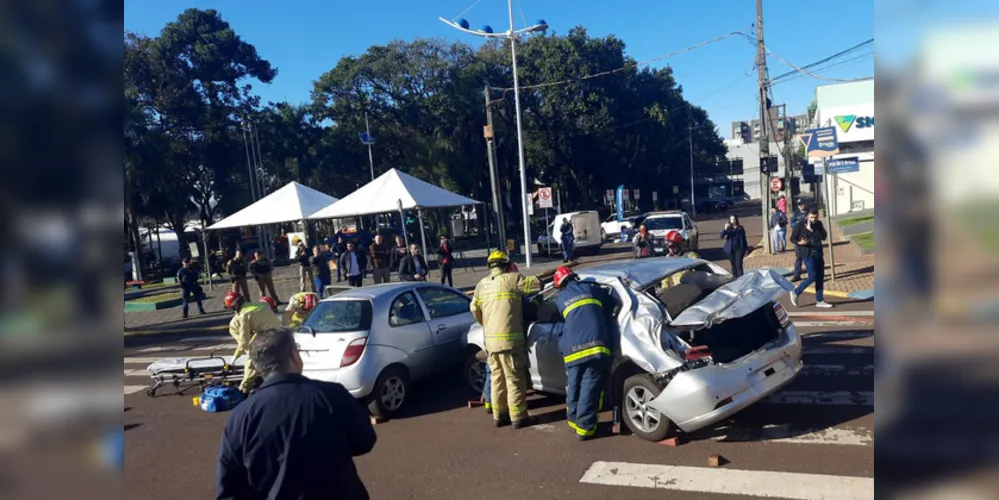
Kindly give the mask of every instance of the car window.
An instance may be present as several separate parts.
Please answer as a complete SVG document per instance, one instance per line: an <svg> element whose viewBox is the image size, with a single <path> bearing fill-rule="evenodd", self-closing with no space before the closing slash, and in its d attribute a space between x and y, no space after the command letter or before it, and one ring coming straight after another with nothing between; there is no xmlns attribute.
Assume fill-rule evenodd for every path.
<svg viewBox="0 0 999 500"><path fill-rule="evenodd" d="M448 289L431 287L417 289L429 312L430 318L434 319L448 317L470 312L470 304L471 300L466 296Z"/></svg>
<svg viewBox="0 0 999 500"><path fill-rule="evenodd" d="M371 303L366 300L335 300L333 301L323 301L316 305L303 326L311 327L316 333L329 333L348 332L368 330L371 322L372 310Z"/></svg>
<svg viewBox="0 0 999 500"><path fill-rule="evenodd" d="M409 325L425 321L424 315L415 297L412 292L406 292L395 299L392 304L389 313L389 324L393 327L397 327Z"/></svg>
<svg viewBox="0 0 999 500"><path fill-rule="evenodd" d="M645 219L644 224L649 231L656 230L683 229L683 221L682 217L658 217L654 218L649 218Z"/></svg>

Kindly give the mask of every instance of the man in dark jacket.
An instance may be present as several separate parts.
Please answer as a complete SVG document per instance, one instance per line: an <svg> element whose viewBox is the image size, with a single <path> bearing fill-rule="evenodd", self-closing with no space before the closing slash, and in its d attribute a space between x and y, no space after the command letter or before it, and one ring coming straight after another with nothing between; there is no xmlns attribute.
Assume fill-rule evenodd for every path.
<svg viewBox="0 0 999 500"><path fill-rule="evenodd" d="M191 267L191 259L185 256L182 260L182 267L178 270L177 277L177 282L181 285L182 312L183 318L188 318L189 295L193 297L197 304L200 314L206 314L202 304L202 299L203 291L198 282L199 278L198 272Z"/></svg>
<svg viewBox="0 0 999 500"><path fill-rule="evenodd" d="M282 328L262 331L256 334L250 345L250 358L265 380L250 399L235 408L228 418L219 448L217 471L217 499L337 498L346 499L369 499L352 459L372 451L377 438L368 415L341 384L311 380L302 376L303 363L291 331Z"/></svg>
<svg viewBox="0 0 999 500"><path fill-rule="evenodd" d="M260 249L255 252L255 259L250 263L249 268L254 277L259 289L261 298L268 295L277 302L281 303L277 295L272 277L273 265Z"/></svg>
<svg viewBox="0 0 999 500"><path fill-rule="evenodd" d="M410 245L410 254L401 259L398 271L401 281L425 281L429 270L426 261L420 252L419 246L415 243Z"/></svg>
<svg viewBox="0 0 999 500"><path fill-rule="evenodd" d="M314 287L320 298L324 295L326 287L331 285L332 277L330 266L330 262L327 256L317 244L313 249L313 255L310 259L310 264L314 280Z"/></svg>
<svg viewBox="0 0 999 500"><path fill-rule="evenodd" d="M334 262L340 263L340 258L346 251L346 247L347 237L342 235L341 233L337 233L336 240L334 244L330 248L334 258ZM342 269L338 264L337 269L337 281L338 283L342 282L343 273Z"/></svg>
<svg viewBox="0 0 999 500"><path fill-rule="evenodd" d="M805 221L795 228L791 238L797 243L797 255L803 259L808 276L795 290L790 293L790 300L794 306L798 306L798 296L811 284L815 283L816 307L825 308L830 308L834 306L824 301L824 259L823 254L824 242L827 238L827 232L818 217L817 209L811 208Z"/></svg>
<svg viewBox="0 0 999 500"><path fill-rule="evenodd" d="M341 269L348 279L348 284L352 287L361 287L363 283L363 278L365 274L367 266L367 255L361 251L357 250L355 242L351 241L347 243L346 251L340 256L338 264L338 275Z"/></svg>
<svg viewBox="0 0 999 500"><path fill-rule="evenodd" d="M600 408L609 376L612 355L607 315L604 308L610 305L610 297L597 284L581 282L571 270L565 267L559 267L554 274L554 284L560 290L556 299L556 304L565 321L559 341L559 349L565 363L568 381L567 402L567 422L581 440L587 440L595 436Z"/></svg>
<svg viewBox="0 0 999 500"><path fill-rule="evenodd" d="M237 249L232 260L228 262L226 271L230 276L232 284L231 290L239 293L248 300L250 295L247 278L248 269L242 253L239 249Z"/></svg>
<svg viewBox="0 0 999 500"><path fill-rule="evenodd" d="M572 224L568 220L567 218L563 218L560 227L560 241L563 254L564 263L568 262L573 259L574 242L575 240L573 228Z"/></svg>
<svg viewBox="0 0 999 500"><path fill-rule="evenodd" d="M796 228L805 222L807 217L807 213L804 199L800 198L797 201L797 209L792 215L789 222L792 234L792 243L795 247L795 260L793 268L793 272L792 281L799 281L801 278L801 270L803 266L803 261L797 251L797 240L794 239L793 235Z"/></svg>
<svg viewBox="0 0 999 500"><path fill-rule="evenodd" d="M305 292L310 289L313 292L317 292L315 285L315 277L311 265L310 252L304 241L296 237L296 251L295 258L299 265L300 292Z"/></svg>
<svg viewBox="0 0 999 500"><path fill-rule="evenodd" d="M390 263L392 256L392 249L385 243L381 234L375 236L374 242L370 247L370 252L373 280L375 284L390 282L391 271L390 270Z"/></svg>
<svg viewBox="0 0 999 500"><path fill-rule="evenodd" d="M397 235L395 238L395 245L392 249L391 257L389 265L392 270L398 271L400 265L403 259L409 255L409 250L402 235ZM402 281L401 275L399 280Z"/></svg>

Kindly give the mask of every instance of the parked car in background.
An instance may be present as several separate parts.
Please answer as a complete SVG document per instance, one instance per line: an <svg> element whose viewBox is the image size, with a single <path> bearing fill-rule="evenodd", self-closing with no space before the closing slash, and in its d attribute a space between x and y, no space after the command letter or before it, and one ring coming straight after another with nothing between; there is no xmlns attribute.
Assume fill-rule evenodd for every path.
<svg viewBox="0 0 999 500"><path fill-rule="evenodd" d="M354 397L363 401L374 416L389 417L397 414L410 397L411 383L461 363L464 335L475 321L470 311L470 298L458 290L433 283L413 282L383 284L350 289L320 302L295 336L304 360L304 375L310 378L341 383Z"/></svg>
<svg viewBox="0 0 999 500"><path fill-rule="evenodd" d="M636 228L644 218L644 214L638 213L626 213L622 221L618 221L616 212L612 212L601 224L601 234L604 241L613 240L619 238L623 228Z"/></svg>
<svg viewBox="0 0 999 500"><path fill-rule="evenodd" d="M686 250L697 251L699 247L699 233L696 225L692 218L685 212L679 211L654 212L647 216L643 223L654 238L654 247L657 254L665 251L665 237L670 230L678 230L686 242Z"/></svg>
<svg viewBox="0 0 999 500"><path fill-rule="evenodd" d="M730 205L726 199L708 199L697 202L697 213L700 214L720 213L729 211Z"/></svg>
<svg viewBox="0 0 999 500"><path fill-rule="evenodd" d="M797 331L777 297L793 286L776 272L759 269L734 280L723 268L702 259L670 258L653 258L602 263L577 271L581 280L594 282L611 293L610 315L614 318L612 345L614 353L609 400L620 406L625 423L634 434L655 442L666 438L675 427L688 433L724 420L791 383L802 368L802 343ZM557 345L564 323L554 304L557 291L551 286L529 298L525 313L531 387L542 393L564 394L567 383L564 362ZM475 355L484 348L482 327L476 323L467 334L465 373L469 388L481 391L483 366Z"/></svg>

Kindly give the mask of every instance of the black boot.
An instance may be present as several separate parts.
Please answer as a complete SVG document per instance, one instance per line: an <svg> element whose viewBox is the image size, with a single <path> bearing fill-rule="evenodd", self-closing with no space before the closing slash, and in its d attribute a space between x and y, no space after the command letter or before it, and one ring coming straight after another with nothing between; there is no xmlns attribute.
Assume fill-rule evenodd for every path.
<svg viewBox="0 0 999 500"><path fill-rule="evenodd" d="M497 428L503 427L511 424L509 417L503 416L500 417L494 420L494 424L496 428Z"/></svg>
<svg viewBox="0 0 999 500"><path fill-rule="evenodd" d="M519 429L527 427L534 425L534 419L531 417L526 417L520 420L513 421L512 425L514 429Z"/></svg>

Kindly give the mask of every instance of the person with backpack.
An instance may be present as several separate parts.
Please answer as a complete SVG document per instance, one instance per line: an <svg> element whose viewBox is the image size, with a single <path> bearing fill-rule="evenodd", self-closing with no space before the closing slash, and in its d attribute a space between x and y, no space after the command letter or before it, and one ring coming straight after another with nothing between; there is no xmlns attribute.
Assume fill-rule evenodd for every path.
<svg viewBox="0 0 999 500"><path fill-rule="evenodd" d="M786 214L776 208L771 208L771 215L769 225L772 232L772 239L773 243L772 252L775 255L786 250L786 229L788 224L788 220Z"/></svg>

